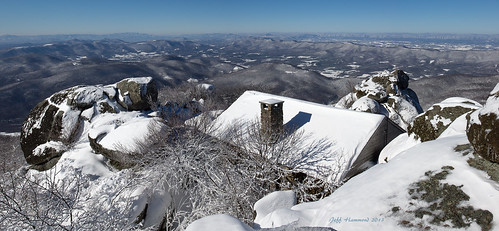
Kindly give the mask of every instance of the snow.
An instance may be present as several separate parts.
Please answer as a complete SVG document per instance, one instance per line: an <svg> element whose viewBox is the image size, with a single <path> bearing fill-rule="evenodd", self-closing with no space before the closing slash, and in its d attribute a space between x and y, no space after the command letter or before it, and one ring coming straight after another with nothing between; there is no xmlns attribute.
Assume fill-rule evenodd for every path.
<svg viewBox="0 0 499 231"><path fill-rule="evenodd" d="M200 81L198 79L190 78L186 81L189 83L197 83Z"/></svg>
<svg viewBox="0 0 499 231"><path fill-rule="evenodd" d="M139 84L147 84L151 82L153 78L151 77L135 77L133 78L127 78L126 80L130 81L131 82L135 82Z"/></svg>
<svg viewBox="0 0 499 231"><path fill-rule="evenodd" d="M349 93L340 99L334 106L338 108L346 109L349 108L349 104L350 105L358 99L355 93Z"/></svg>
<svg viewBox="0 0 499 231"><path fill-rule="evenodd" d="M229 215L221 214L215 215L205 217L198 220L192 223L187 227L186 231L201 231L199 230L208 231L253 231L254 229L235 218Z"/></svg>
<svg viewBox="0 0 499 231"><path fill-rule="evenodd" d="M434 129L437 130L439 126L439 125L437 124L442 123L443 126L446 126L453 122L452 121L451 119L442 117L438 115L435 115L430 121L431 124Z"/></svg>
<svg viewBox="0 0 499 231"><path fill-rule="evenodd" d="M162 129L162 123L156 123L156 119L150 118L139 112L122 112L118 114L101 114L94 117L91 121L85 120L81 122L81 134L68 151L64 152L55 166L44 172L33 170L28 170L28 176L37 179L43 180L42 183L47 181L47 175L58 184L66 184L63 182L72 182L72 185L65 186L69 190L78 190L79 196L78 208L74 213L74 217L78 220L78 211L92 211L97 208L103 209L107 216L124 216L132 223L139 213L144 210L146 204L148 204L147 217L144 223L144 227L159 224L172 200L170 195L164 190L167 187L159 187L155 185L151 187L143 187L150 182L130 182L132 176L152 174L145 171L134 172L130 170L117 171L109 167L107 158L102 155L94 153L87 137L97 136L101 134L108 134L100 141L107 145L112 145L109 143L122 142L128 148L139 140L148 138L148 129L152 127L158 129ZM51 141L38 147L34 150L50 147L66 151L66 146L59 142ZM74 182L82 182L80 186L75 185Z"/></svg>
<svg viewBox="0 0 499 231"><path fill-rule="evenodd" d="M362 111L366 112L377 113L381 111L380 106L376 101L367 97L361 97L361 98L357 100L352 104L351 109L357 111Z"/></svg>
<svg viewBox="0 0 499 231"><path fill-rule="evenodd" d="M21 133L19 132L7 133L9 132L0 132L0 136L9 136L16 137L21 135Z"/></svg>
<svg viewBox="0 0 499 231"><path fill-rule="evenodd" d="M441 108L450 107L454 107L459 106L467 108L477 109L483 106L479 103L473 100L465 98L459 97L451 97L449 98L448 98L439 103L435 104L436 105L440 106Z"/></svg>
<svg viewBox="0 0 499 231"><path fill-rule="evenodd" d="M438 139L466 133L467 120L466 117L469 113L466 113L457 118L451 123L447 129L442 132L438 138Z"/></svg>
<svg viewBox="0 0 499 231"><path fill-rule="evenodd" d="M261 100L260 103L268 104L273 105L271 104L276 104L283 103L284 101L272 98L269 99Z"/></svg>
<svg viewBox="0 0 499 231"><path fill-rule="evenodd" d="M93 152L88 143L84 142L78 144L72 149L64 153L60 159L57 164L56 169L61 168L67 168L69 165L73 168L81 169L81 172L86 175L89 175L101 177L109 176L112 173L105 163L106 159L102 155L93 153ZM73 176L67 175L61 177L75 177Z"/></svg>
<svg viewBox="0 0 499 231"><path fill-rule="evenodd" d="M80 87L74 90L74 93L72 93L75 102L79 104L91 105L91 104L95 103L96 99L100 100L105 98L104 93L104 91L102 87L91 86L87 86L85 87Z"/></svg>
<svg viewBox="0 0 499 231"><path fill-rule="evenodd" d="M335 70L331 68L328 68L326 69L320 73L320 74L329 78L342 78L342 76L341 75L345 72L340 70Z"/></svg>
<svg viewBox="0 0 499 231"><path fill-rule="evenodd" d="M63 114L62 119L62 135L66 137L64 138L69 138L69 137L78 124L79 122L79 115L81 114L80 111L72 110L68 110Z"/></svg>
<svg viewBox="0 0 499 231"><path fill-rule="evenodd" d="M402 133L391 141L391 142L386 145L380 153L378 160L378 163L387 163L397 155L402 152L422 142L415 138L413 134L409 136L408 133Z"/></svg>
<svg viewBox="0 0 499 231"><path fill-rule="evenodd" d="M296 132L303 132L303 146L312 145L320 140L325 140L331 143L324 151L322 164L329 166L337 165L337 160L340 159L345 162L341 165L343 170L348 169L358 156L369 139L384 118L383 115L352 111L290 98L253 91L246 91L243 95L238 98L233 104L214 121L211 127L218 128L214 133L214 136L223 138L232 127L237 126L242 130L252 122L260 121L260 101L271 98L284 101L283 106L283 118L284 126L296 128Z"/></svg>
<svg viewBox="0 0 499 231"><path fill-rule="evenodd" d="M106 135L98 142L105 148L111 150L124 149L124 151L134 152L141 148L136 143L146 140L150 133L150 129L157 129L157 131L162 128L163 124L159 122L157 118L152 118L140 112L122 112L118 114L103 114L99 115L94 118L89 132L89 136L94 139L99 137L101 135Z"/></svg>
<svg viewBox="0 0 499 231"><path fill-rule="evenodd" d="M499 82L490 93L488 98L484 106L480 111L480 115L495 114L498 118L499 116Z"/></svg>
<svg viewBox="0 0 499 231"><path fill-rule="evenodd" d="M144 225L148 227L158 224L160 224L164 216L169 208L169 206L172 202L172 198L170 194L164 190L165 187L158 187L163 189L153 189L152 195L150 197L148 206L147 211L147 216Z"/></svg>
<svg viewBox="0 0 499 231"><path fill-rule="evenodd" d="M468 143L465 133L419 144L407 150L402 152L385 164L379 164L358 175L347 182L330 196L317 202L299 204L289 209L283 209L277 210L267 215L268 219L260 219L267 221L260 224L262 228L269 228L280 224L285 219L294 221L299 226L309 226L332 227L338 230L401 230L399 223L407 214L397 215L390 210L397 205L402 211L406 211L419 205L413 203L412 206L408 189L412 183L421 179L427 171L438 171L443 166L450 165L455 167L444 181L456 185L463 185L462 190L472 198L462 205L471 205L476 209L482 209L489 210L495 217L499 217L499 207L496 203L499 199L499 184L488 179L487 174L469 166L467 162L469 156L465 156L452 150L455 146ZM429 217L424 217L421 221L435 230L444 228L427 223ZM494 219L494 227L498 227L499 221Z"/></svg>
<svg viewBox="0 0 499 231"><path fill-rule="evenodd" d="M214 85L205 83L201 84L200 85L199 83L198 88L208 91L213 91L215 89Z"/></svg>
<svg viewBox="0 0 499 231"><path fill-rule="evenodd" d="M254 211L256 211L255 223L258 224L265 221L261 220L272 212L278 209L289 209L296 204L296 194L292 191L276 191L269 194L257 201L254 205Z"/></svg>
<svg viewBox="0 0 499 231"><path fill-rule="evenodd" d="M91 120L96 112L95 107L96 106L92 106L92 107L85 110L81 112L80 116L85 119L87 120Z"/></svg>
<svg viewBox="0 0 499 231"><path fill-rule="evenodd" d="M44 150L48 148L54 149L57 151L64 151L68 147L61 142L57 141L49 141L49 142L39 145L33 150L32 155L35 156L39 156L44 155Z"/></svg>
<svg viewBox="0 0 499 231"><path fill-rule="evenodd" d="M497 84L496 85L489 95L495 94L499 92L499 83Z"/></svg>

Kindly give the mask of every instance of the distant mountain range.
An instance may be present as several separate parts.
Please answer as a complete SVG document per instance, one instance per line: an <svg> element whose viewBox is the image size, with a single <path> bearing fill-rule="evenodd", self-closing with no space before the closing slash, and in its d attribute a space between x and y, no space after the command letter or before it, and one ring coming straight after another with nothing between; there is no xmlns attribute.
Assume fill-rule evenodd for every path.
<svg viewBox="0 0 499 231"><path fill-rule="evenodd" d="M289 40L319 42L348 41L378 41L382 40L403 42L403 41L422 44L435 43L454 43L482 45L487 44L492 46L499 47L499 34L459 34L437 33L266 33L252 34L248 33L234 34L225 34L221 33L203 34L167 35L156 35L140 33L114 33L112 34L67 34L45 35L0 35L0 48L4 48L21 45L33 45L54 42L58 42L77 39L80 40L92 40L117 39L129 42L133 42L157 40L178 40L205 41L217 41L238 40L251 37L270 38L281 40Z"/></svg>
<svg viewBox="0 0 499 231"><path fill-rule="evenodd" d="M223 34L191 35L192 41L178 36L169 40L153 40L162 37L133 33L107 35L4 36L0 36L0 43L9 48L0 48L0 101L3 105L0 109L0 131L17 131L28 112L41 100L60 90L76 85L111 84L128 77L151 76L164 86L175 86L186 83L214 83L216 88L260 88L272 93L323 103L336 100L351 90L356 83L383 70L403 69L414 81L422 86L420 91L435 90L435 92L421 93L411 84L412 88L419 94L423 105L430 105L440 100L438 93L452 94L455 89L473 89L468 92L484 95L491 90L488 84L497 81L499 74L499 49L483 49L483 44L440 43L441 49L432 49L411 47L391 41L374 40L379 34L364 34L366 38L373 39L377 44L369 42L313 42L322 38L348 38L349 34L316 35L296 34L266 34L261 37L246 35ZM476 35L480 38L493 40L498 36ZM8 42L27 43L7 46ZM453 35L440 35L451 40ZM466 35L455 39L474 38ZM467 83L468 77L478 77ZM407 34L417 39L418 35ZM387 33L384 38L391 38Z"/></svg>

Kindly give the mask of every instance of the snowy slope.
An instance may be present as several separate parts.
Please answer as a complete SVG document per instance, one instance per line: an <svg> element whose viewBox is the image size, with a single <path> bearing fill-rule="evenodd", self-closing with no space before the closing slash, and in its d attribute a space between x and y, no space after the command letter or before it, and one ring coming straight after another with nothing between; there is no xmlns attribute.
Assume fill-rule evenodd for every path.
<svg viewBox="0 0 499 231"><path fill-rule="evenodd" d="M339 230L399 230L403 228L401 224L407 221L437 230L445 230L446 228L429 223L430 218L424 215L422 219L415 217L406 211L413 211L419 207L425 206L425 202L412 199L409 190L418 181L425 179L425 173L429 171L440 172L443 166L450 166L454 168L447 177L440 182L459 186L470 197L469 201L462 202L462 206L470 205L477 209L489 210L494 215L493 230L499 228L499 183L490 180L487 174L468 165L467 161L470 156L454 151L455 146L469 143L464 134L442 138L437 140L419 144L401 153L385 164L379 164L353 178L328 197L316 202L300 204L288 209L277 210L267 216L266 222L260 223L261 227L269 227L293 222L299 226L313 226L332 227ZM470 230L478 230L481 228L474 222L470 227Z"/></svg>
<svg viewBox="0 0 499 231"><path fill-rule="evenodd" d="M244 130L246 126L251 126L247 123L260 122L260 101L271 99L275 99L284 101L283 108L283 119L284 127L297 128L296 132L303 132L304 141L302 145L310 145L319 140L324 139L330 143L324 154L328 155L326 159L333 159L322 163L325 165L335 165L330 162L339 160L344 161L342 169L348 169L358 156L369 139L384 118L383 115L352 111L290 98L253 91L247 91L241 96L225 111L214 121L213 127L218 128L213 134L218 137L224 137L224 132L235 126L239 129Z"/></svg>

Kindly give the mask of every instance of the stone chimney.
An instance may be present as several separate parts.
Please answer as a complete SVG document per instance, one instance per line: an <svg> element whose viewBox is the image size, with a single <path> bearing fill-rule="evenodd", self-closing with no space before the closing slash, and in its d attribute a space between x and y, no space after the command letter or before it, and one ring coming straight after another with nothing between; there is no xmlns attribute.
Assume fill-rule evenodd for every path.
<svg viewBox="0 0 499 231"><path fill-rule="evenodd" d="M274 99L269 99L260 101L261 107L261 125L260 132L262 137L267 140L271 143L273 143L277 141L281 135L283 131L283 102L285 101Z"/></svg>

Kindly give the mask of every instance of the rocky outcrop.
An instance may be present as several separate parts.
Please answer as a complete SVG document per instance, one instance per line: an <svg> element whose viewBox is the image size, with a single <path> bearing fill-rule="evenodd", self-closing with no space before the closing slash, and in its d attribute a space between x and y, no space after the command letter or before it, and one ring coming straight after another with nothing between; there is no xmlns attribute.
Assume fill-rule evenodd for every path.
<svg viewBox="0 0 499 231"><path fill-rule="evenodd" d="M58 157L66 150L68 145L73 141L84 116L91 117L95 114L94 110L105 104L113 104L113 99L115 90L111 87L77 86L56 93L33 108L23 124L21 132L21 146L27 163L34 165L38 165L42 170L50 167L53 164L45 165L49 162L54 163L53 159ZM46 167L40 167L42 165Z"/></svg>
<svg viewBox="0 0 499 231"><path fill-rule="evenodd" d="M439 103L435 104L422 114L418 115L413 122L408 128L409 135L414 134L416 138L423 142L437 139L449 126L451 123L459 117L465 114L476 110L482 106L478 103L469 99L457 97L449 98Z"/></svg>
<svg viewBox="0 0 499 231"><path fill-rule="evenodd" d="M120 105L129 110L150 110L150 102L157 102L158 93L156 85L152 77L140 77L138 78L131 78L125 79L117 83L116 86L119 92L119 101Z"/></svg>
<svg viewBox="0 0 499 231"><path fill-rule="evenodd" d="M144 103L136 100L136 94L147 96L146 91L152 94L152 99L156 99L153 94L155 91L157 96L157 89L151 89L155 86L151 79L147 78L137 80L133 78L129 81L126 79L121 82L130 84L119 84L123 87L122 89L112 86L76 86L56 93L41 102L31 110L23 124L21 132L21 146L27 163L33 165L36 169L43 170L47 169L57 163L57 158L68 149L69 145L73 142L80 130L82 122L86 121L90 121L98 115L104 113L116 113L125 109L118 102L118 93L125 90L129 93L130 101L138 103L127 108L146 108L140 105Z"/></svg>
<svg viewBox="0 0 499 231"><path fill-rule="evenodd" d="M467 117L468 121L467 128L467 135L468 139L477 153L482 157L492 162L499 163L499 84L497 84L490 94L484 106Z"/></svg>
<svg viewBox="0 0 499 231"><path fill-rule="evenodd" d="M359 85L355 86L354 91L340 99L335 106L337 107L379 114L383 114L387 116L405 130L418 114L423 112L417 96L415 92L409 88L409 76L401 70L396 70L392 72L386 71L363 81Z"/></svg>

